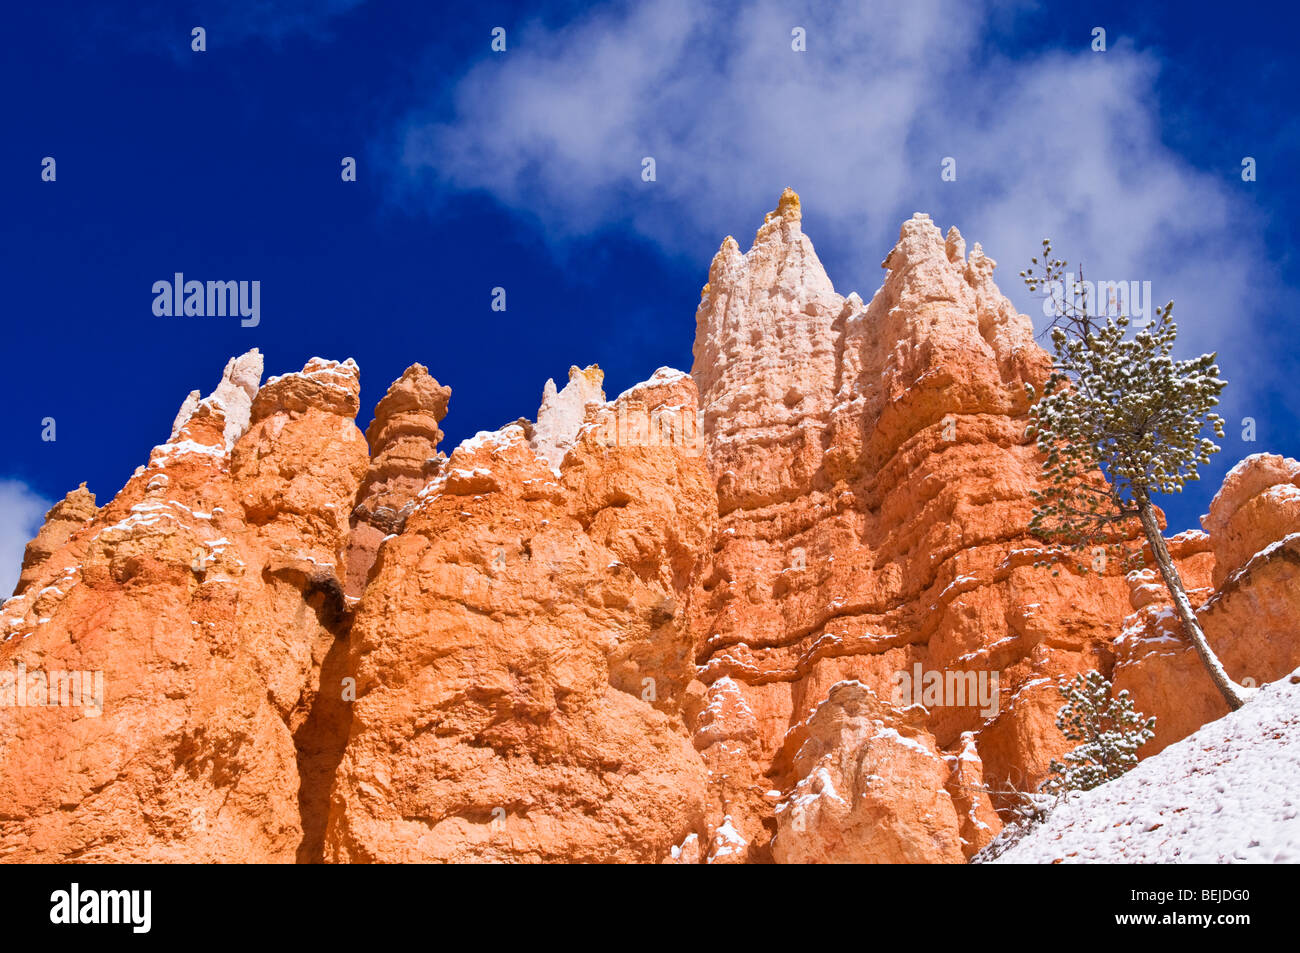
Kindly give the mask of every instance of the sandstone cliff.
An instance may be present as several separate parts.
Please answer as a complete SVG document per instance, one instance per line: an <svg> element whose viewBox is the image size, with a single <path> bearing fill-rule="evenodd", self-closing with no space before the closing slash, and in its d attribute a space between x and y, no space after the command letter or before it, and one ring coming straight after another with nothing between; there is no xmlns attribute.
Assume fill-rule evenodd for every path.
<svg viewBox="0 0 1300 953"><path fill-rule="evenodd" d="M299 764L294 734L310 714L320 669L343 627L344 606L337 571L347 539L347 518L369 455L354 422L359 386L356 365L314 360L301 373L271 379L258 390L263 360L255 351L230 364L212 397L187 399L168 442L158 446L116 497L98 511L84 498L58 505L29 556L28 581L0 615L0 664L9 672L19 662L33 675L26 698L0 710L0 856L20 861L294 861L302 838ZM80 706L50 705L30 693L54 692L57 674L101 673L102 698L82 698Z"/></svg>
<svg viewBox="0 0 1300 953"><path fill-rule="evenodd" d="M415 363L390 387L362 436L357 365L317 359L264 385L257 351L232 360L210 397L187 396L169 438L102 509L83 486L54 507L27 552L15 597L0 609L0 672L35 673L0 689L0 858L8 860L369 861L963 862L997 835L1009 791L1032 789L1068 744L1054 726L1058 675L1099 668L1159 722L1151 754L1224 713L1150 571L1053 559L1027 532L1041 465L1025 435L1025 383L1041 384L1049 365L1030 324L996 288L992 258L919 214L904 223L871 301L835 292L803 227L799 197L787 190L746 251L726 238L700 298L692 374L665 369L609 401L599 367L572 368L562 390L546 381L538 414L440 451L451 392ZM1270 681L1300 665L1294 619L1300 568L1300 463L1258 454L1231 471L1200 531L1170 540L1211 640L1234 677ZM103 679L77 706L36 700L71 687L53 672Z"/></svg>

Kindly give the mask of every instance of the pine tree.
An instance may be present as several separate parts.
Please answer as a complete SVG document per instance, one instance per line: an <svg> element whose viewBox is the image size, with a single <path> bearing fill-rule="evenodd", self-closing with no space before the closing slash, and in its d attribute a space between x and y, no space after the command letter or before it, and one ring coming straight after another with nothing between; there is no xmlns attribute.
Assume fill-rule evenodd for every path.
<svg viewBox="0 0 1300 953"><path fill-rule="evenodd" d="M1029 433L1045 456L1046 488L1034 494L1035 509L1030 528L1037 537L1075 551L1088 547L1119 550L1140 525L1183 629L1231 710L1242 706L1249 691L1231 680L1205 638L1162 535L1153 495L1181 492L1186 483L1199 478L1198 468L1220 449L1204 431L1223 437L1223 419L1213 411L1225 386L1212 353L1179 361L1171 357L1177 334L1172 301L1157 311L1151 323L1129 336L1130 318L1091 315L1086 296L1081 305L1059 300L1050 334L1055 357L1054 368L1040 396L1028 385L1031 423ZM1020 273L1031 291L1057 283L1065 273L1066 261L1051 258L1051 241L1044 239L1043 274L1031 268Z"/></svg>
<svg viewBox="0 0 1300 953"><path fill-rule="evenodd" d="M1054 775L1042 786L1045 792L1056 794L1077 790L1090 790L1125 773L1138 763L1137 750L1154 736L1155 717L1147 718L1134 711L1127 690L1111 697L1109 684L1099 671L1077 674L1072 680L1060 679L1059 688L1067 703L1057 712L1056 724L1069 740L1082 743L1064 755L1064 761L1051 760L1050 768Z"/></svg>

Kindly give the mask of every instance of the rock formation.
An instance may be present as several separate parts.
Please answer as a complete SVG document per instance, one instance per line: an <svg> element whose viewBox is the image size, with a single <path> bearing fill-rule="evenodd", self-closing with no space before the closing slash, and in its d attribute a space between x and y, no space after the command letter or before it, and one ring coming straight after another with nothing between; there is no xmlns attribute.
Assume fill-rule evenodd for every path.
<svg viewBox="0 0 1300 953"><path fill-rule="evenodd" d="M800 779L776 806L777 834L771 843L774 859L782 863L882 862L887 863L946 863L963 861L962 825L947 784L952 770L936 748L932 735L881 707L869 689L856 681L839 681L812 715L791 732L797 746L790 773Z"/></svg>
<svg viewBox="0 0 1300 953"><path fill-rule="evenodd" d="M601 386L604 375L596 364L584 369L572 366L569 371L569 379L564 388L557 393L553 378L546 381L536 423L531 438L531 443L538 456L549 463L552 468L559 468L565 454L571 445L590 405L604 403L605 397Z"/></svg>
<svg viewBox="0 0 1300 953"><path fill-rule="evenodd" d="M347 536L347 516L367 462L365 442L353 423L359 386L355 365L313 360L304 371L267 382L251 403L221 400L221 389L207 400L190 402L169 441L157 447L117 496L97 513L83 490L55 508L41 537L53 551L33 568L22 593L0 612L0 670L8 677L0 718L0 857L22 861L294 861L303 838L295 730L309 715L320 667L339 633L343 605L335 573ZM228 365L225 381L252 365L260 378L260 357L254 353ZM227 409L233 409L242 434L229 452Z"/></svg>
<svg viewBox="0 0 1300 953"><path fill-rule="evenodd" d="M1029 323L995 287L994 262L952 228L945 238L924 214L903 224L898 243L882 263L888 274L869 304L835 294L802 228L799 200L788 190L745 254L729 237L715 257L697 315L696 363L710 464L717 480L721 532L694 602L701 682L694 737L711 771L712 825L727 821L753 860L884 860L952 855L954 843L967 858L996 834L1013 790L1033 790L1069 744L1055 727L1058 677L1096 668L1132 690L1140 709L1159 716L1158 744L1168 744L1225 711L1193 651L1177 632L1153 568L1125 575L1117 560L1094 559L1088 568L1051 556L1027 531L1041 464L1026 437L1025 383L1041 386L1050 365ZM1299 664L1300 640L1282 629L1297 607L1284 541L1254 558L1253 569L1273 623L1261 632L1245 622L1260 594L1231 600L1239 574L1214 573L1293 531L1295 463L1272 458L1249 477L1230 475L1203 534L1185 534L1170 543L1189 586L1205 601L1206 632L1238 676L1258 668L1255 678L1275 678ZM1129 658L1153 651L1133 610L1162 619L1166 664L1129 665ZM935 699L890 696L925 677L943 681ZM867 771L879 785L862 790L857 765L880 761L889 769ZM984 675L996 678L990 707L974 702ZM907 813L919 789L939 799L917 815ZM849 718L841 710L848 699L871 714ZM880 753L907 738L906 753ZM945 762L958 777L941 782ZM943 817L942 837L930 826Z"/></svg>
<svg viewBox="0 0 1300 953"><path fill-rule="evenodd" d="M376 407L374 419L365 434L371 450L371 462L359 492L357 505L352 512L345 585L348 596L359 597L382 540L401 531L408 507L430 478L435 477L446 458L436 451L444 435L439 426L447 411L452 389L439 384L422 364L414 364L394 383Z"/></svg>
<svg viewBox="0 0 1300 953"><path fill-rule="evenodd" d="M777 824L768 790L798 791L800 768L779 756L788 733L818 710L838 682L858 681L878 700L891 700L901 672L999 676L992 713L966 698L931 707L921 720L883 711L875 717L894 732L906 729L931 756L915 765L922 785L957 751L995 786L1034 786L1063 744L1052 723L1059 702L1049 676L1105 665L1109 639L1118 634L1126 585L1116 571L1089 578L1036 565L1039 546L1026 534L1039 466L1025 436L1025 382L1041 384L1049 366L1030 324L992 284L993 263L976 243L968 256L955 228L945 238L923 214L906 222L885 263L886 280L869 305L835 294L802 229L799 200L788 190L745 254L728 238L714 260L697 316L696 362L710 463L717 478L721 533L695 603L701 679L710 688L725 677L738 687L744 703L728 729L711 722L696 736L715 779L716 816L728 816L761 861ZM871 860L902 856L911 837L932 839L930 831L900 828L897 845L873 844L842 859ZM974 811L992 823L974 830L974 850L999 826L980 793ZM948 804L954 844L958 817L970 812Z"/></svg>
<svg viewBox="0 0 1300 953"><path fill-rule="evenodd" d="M995 287L993 260L919 214L904 223L872 300L836 293L804 232L799 198L787 189L746 252L726 238L700 297L692 375L666 368L609 401L599 367L571 368L563 390L547 380L538 414L438 451L451 392L415 363L387 390L364 437L357 427L359 368L321 359L260 385L263 358L255 351L230 361L212 395L186 397L169 438L102 509L83 485L54 507L27 551L16 595L0 609L0 860L355 862L384 861L963 862L996 836L1013 789L1033 789L1069 744L1055 727L1059 676L1097 668L1159 720L1149 755L1223 714L1222 704L1179 631L1153 567L1057 558L1027 533L1042 464L1027 437L1025 383L1041 384L1050 367L1029 323ZM1265 682L1300 666L1295 618L1300 567L1300 463L1258 454L1232 470L1199 531L1169 540L1210 639L1234 677Z"/></svg>
<svg viewBox="0 0 1300 953"><path fill-rule="evenodd" d="M61 549L73 532L81 528L95 516L98 511L94 495L87 490L83 482L76 490L71 491L58 503L46 513L45 520L37 536L26 547L20 577L15 590L15 595L22 595L37 577L50 557Z"/></svg>
<svg viewBox="0 0 1300 953"><path fill-rule="evenodd" d="M1300 462L1275 455L1257 454L1244 459L1229 472L1202 522L1205 533L1185 533L1171 541L1171 551L1185 557L1180 561L1203 631L1232 679L1251 687L1277 680L1300 666L1300 641L1295 624L1300 604ZM1117 648L1114 682L1116 690L1129 689L1136 708L1157 718L1156 737L1141 750L1144 756L1155 754L1229 711L1182 632L1166 593L1152 571L1148 570L1133 576L1132 608Z"/></svg>
<svg viewBox="0 0 1300 953"><path fill-rule="evenodd" d="M605 439L599 411L621 415L634 400L651 412L662 406L695 407L694 384L680 374L591 409L591 427L570 414L548 432L548 447L571 446L555 473L518 424L475 437L456 448L441 473L422 490L401 534L385 543L356 614L347 669L357 678L353 725L330 807L325 858L335 861L658 861L690 834L703 834L705 769L690 744L680 713L685 688L694 671L683 600L714 521L713 486L700 455ZM543 400L543 411L555 405L552 385Z"/></svg>

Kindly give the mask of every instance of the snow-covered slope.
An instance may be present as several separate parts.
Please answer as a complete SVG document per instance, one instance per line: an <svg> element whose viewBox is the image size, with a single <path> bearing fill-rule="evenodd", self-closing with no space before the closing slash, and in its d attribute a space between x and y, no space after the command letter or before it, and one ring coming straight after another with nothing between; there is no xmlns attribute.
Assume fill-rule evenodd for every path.
<svg viewBox="0 0 1300 953"><path fill-rule="evenodd" d="M1155 863L1300 862L1300 672L1299 668L1289 676L1262 688L1245 707L1212 723L1143 762L1126 775L1058 806L1047 821L997 858L998 863L1094 862L1103 863Z"/></svg>

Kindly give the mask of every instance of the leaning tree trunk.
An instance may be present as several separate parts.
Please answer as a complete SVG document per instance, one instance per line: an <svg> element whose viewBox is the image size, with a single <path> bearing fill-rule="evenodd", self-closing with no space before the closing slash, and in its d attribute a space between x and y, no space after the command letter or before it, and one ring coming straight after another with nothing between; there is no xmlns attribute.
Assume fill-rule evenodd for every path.
<svg viewBox="0 0 1300 953"><path fill-rule="evenodd" d="M1164 583L1171 596L1175 610L1200 659L1231 710L1238 710L1245 703L1236 684L1230 679L1217 656L1207 642L1188 598L1180 576L1173 562L1158 525L1153 504L1146 497L1135 500L1138 507L1140 520Z"/></svg>

